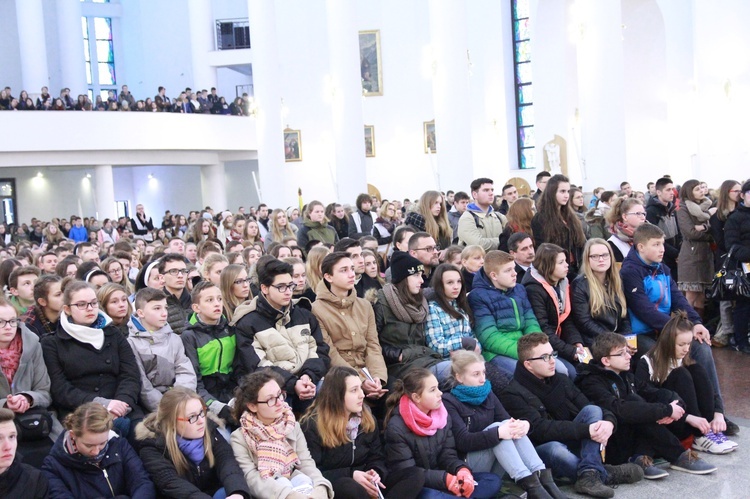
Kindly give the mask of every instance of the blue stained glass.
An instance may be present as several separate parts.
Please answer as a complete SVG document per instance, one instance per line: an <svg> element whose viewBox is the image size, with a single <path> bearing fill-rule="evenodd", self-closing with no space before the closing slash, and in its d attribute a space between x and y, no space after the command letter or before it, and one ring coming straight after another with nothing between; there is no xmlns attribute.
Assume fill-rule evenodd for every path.
<svg viewBox="0 0 750 499"><path fill-rule="evenodd" d="M535 130L533 126L529 126L525 127L519 127L519 144L521 148L526 148L535 146Z"/></svg>
<svg viewBox="0 0 750 499"><path fill-rule="evenodd" d="M526 40L530 38L529 19L522 19L524 20L514 21L514 33L515 37L514 40Z"/></svg>
<svg viewBox="0 0 750 499"><path fill-rule="evenodd" d="M98 17L94 18L95 30L97 40L112 40L111 25L111 18L104 18Z"/></svg>
<svg viewBox="0 0 750 499"><path fill-rule="evenodd" d="M98 63L98 77L100 85L112 85L116 83L115 76L114 68L114 64L110 64L105 62L106 63Z"/></svg>
<svg viewBox="0 0 750 499"><path fill-rule="evenodd" d="M527 84L519 87L518 90L518 96L519 104L529 104L533 103L533 88L531 84Z"/></svg>
<svg viewBox="0 0 750 499"><path fill-rule="evenodd" d="M524 41L522 42L518 42L515 44L516 56L516 63L529 62L531 58L531 45L530 41Z"/></svg>
<svg viewBox="0 0 750 499"><path fill-rule="evenodd" d="M112 42L106 41L96 40L97 54L97 58L98 62L107 62L112 63L114 60L113 50L112 46Z"/></svg>
<svg viewBox="0 0 750 499"><path fill-rule="evenodd" d="M529 83L531 82L532 74L530 61L529 62L517 64L517 84Z"/></svg>
<svg viewBox="0 0 750 499"><path fill-rule="evenodd" d="M527 149L522 149L520 155L521 153L520 162L520 169L530 169L535 167L535 148L529 148Z"/></svg>
<svg viewBox="0 0 750 499"><path fill-rule="evenodd" d="M519 19L528 18L530 10L529 0L514 0L514 19Z"/></svg>
<svg viewBox="0 0 750 499"><path fill-rule="evenodd" d="M534 110L532 105L526 105L519 107L519 113L518 111L519 119L519 126L528 126L534 124Z"/></svg>

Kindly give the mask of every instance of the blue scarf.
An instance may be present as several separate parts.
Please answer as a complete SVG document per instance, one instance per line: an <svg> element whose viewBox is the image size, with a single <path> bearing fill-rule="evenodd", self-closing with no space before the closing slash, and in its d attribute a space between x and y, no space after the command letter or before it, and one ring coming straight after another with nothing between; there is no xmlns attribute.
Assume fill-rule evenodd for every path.
<svg viewBox="0 0 750 499"><path fill-rule="evenodd" d="M484 384L479 386L468 386L459 384L452 389L451 392L457 399L463 403L476 406L481 405L487 398L491 390L491 385L489 380L486 380Z"/></svg>
<svg viewBox="0 0 750 499"><path fill-rule="evenodd" d="M181 451L189 460L193 462L196 466L201 463L205 455L204 442L204 438L192 439L186 439L178 435L177 440L178 446Z"/></svg>

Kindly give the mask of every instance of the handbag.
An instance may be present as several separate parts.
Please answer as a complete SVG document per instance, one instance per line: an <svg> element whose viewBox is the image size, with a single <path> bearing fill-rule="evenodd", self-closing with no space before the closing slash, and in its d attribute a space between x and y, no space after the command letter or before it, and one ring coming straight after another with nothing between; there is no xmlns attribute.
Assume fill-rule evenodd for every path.
<svg viewBox="0 0 750 499"><path fill-rule="evenodd" d="M45 408L32 408L22 414L16 414L14 420L17 430L17 434L18 441L25 442L40 440L49 437L52 426L52 416Z"/></svg>
<svg viewBox="0 0 750 499"><path fill-rule="evenodd" d="M750 279L745 273L742 267L742 263L732 258L732 254L735 247L732 247L728 253L726 258L721 268L715 275L710 290L710 298L721 301L729 301L734 300L740 297L750 298Z"/></svg>

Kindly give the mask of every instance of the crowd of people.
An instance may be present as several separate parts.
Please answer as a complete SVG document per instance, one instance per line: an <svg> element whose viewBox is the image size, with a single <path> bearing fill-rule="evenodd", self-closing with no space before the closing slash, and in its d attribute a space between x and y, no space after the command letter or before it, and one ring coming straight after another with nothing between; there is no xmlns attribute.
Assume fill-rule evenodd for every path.
<svg viewBox="0 0 750 499"><path fill-rule="evenodd" d="M22 90L17 97L13 96L13 89L7 86L0 91L0 111L31 111L35 110L48 111L114 111L161 112L249 116L253 108L252 99L246 92L227 103L224 96L219 96L215 87L194 92L189 87L172 98L168 96L164 87L160 86L155 96L137 100L130 92L127 85L122 85L120 92L108 90L106 99L101 95L96 95L94 103L88 94L80 94L74 100L69 88L62 88L58 97L53 97L46 86L42 87L36 99L31 98L26 90Z"/></svg>
<svg viewBox="0 0 750 499"><path fill-rule="evenodd" d="M529 197L508 183L497 196L492 179L476 178L465 192L427 191L412 203L359 194L353 206L312 201L301 207L271 209L266 205L216 213L210 207L184 215L168 212L156 223L140 204L131 218L97 220L75 216L0 228L0 492L3 497L64 497L363 498L497 498L504 478L533 499L564 498L563 483L591 497L614 497L616 485L668 478L668 469L700 475L716 472L722 455L735 451L738 426L727 419L711 346L730 346L747 355L749 300L706 302L705 292L730 249L739 261L750 261L750 182L725 181L717 192L691 178L677 188L670 177L659 178L642 195L623 182L618 191L596 190L588 208L581 189L562 176L541 172Z"/></svg>

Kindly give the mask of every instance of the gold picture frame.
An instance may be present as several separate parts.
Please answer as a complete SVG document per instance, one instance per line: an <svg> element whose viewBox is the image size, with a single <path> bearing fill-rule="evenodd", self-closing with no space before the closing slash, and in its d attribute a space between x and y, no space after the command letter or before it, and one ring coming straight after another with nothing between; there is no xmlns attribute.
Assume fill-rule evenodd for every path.
<svg viewBox="0 0 750 499"><path fill-rule="evenodd" d="M375 139L374 126L370 125L364 125L365 152L367 158L376 157L375 146Z"/></svg>
<svg viewBox="0 0 750 499"><path fill-rule="evenodd" d="M363 96L383 96L383 84L382 67L380 35L379 30L369 30L367 31L359 31L360 71L362 87Z"/></svg>
<svg viewBox="0 0 750 499"><path fill-rule="evenodd" d="M436 153L436 142L435 125L435 121L431 120L423 123L424 147L425 154L429 153L434 154Z"/></svg>
<svg viewBox="0 0 750 499"><path fill-rule="evenodd" d="M285 162L298 162L302 160L301 131L288 128L284 130L284 148Z"/></svg>

